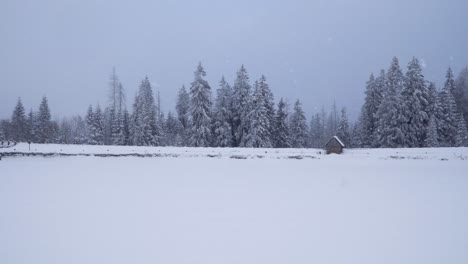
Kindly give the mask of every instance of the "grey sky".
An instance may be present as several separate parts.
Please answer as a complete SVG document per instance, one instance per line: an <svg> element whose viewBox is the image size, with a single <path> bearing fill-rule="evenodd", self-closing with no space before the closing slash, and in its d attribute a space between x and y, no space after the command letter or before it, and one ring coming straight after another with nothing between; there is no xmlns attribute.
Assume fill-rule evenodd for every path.
<svg viewBox="0 0 468 264"><path fill-rule="evenodd" d="M9 117L19 95L27 108L38 108L42 94L48 96L54 117L84 112L89 104L106 103L109 73L114 65L127 93L129 107L142 77L147 75L152 82L159 85L164 110L173 109L176 93L182 84L190 85L197 61L203 61L211 85L214 91L222 74L231 82L241 63L246 66L252 82L264 73L277 99L282 95L292 101L300 97L309 116L323 105L329 106L335 98L337 104L347 106L353 118L357 115L363 98L364 85L371 71L378 72L380 68L387 68L393 55L398 56L404 69L413 55L424 61L426 78L442 84L447 66L451 65L457 74L468 62L468 23L467 18L468 0L394 0L380 1L370 0L350 1L338 0L306 1L294 0L284 1L258 0L217 1L213 0L181 1L53 0L0 0L0 117Z"/></svg>

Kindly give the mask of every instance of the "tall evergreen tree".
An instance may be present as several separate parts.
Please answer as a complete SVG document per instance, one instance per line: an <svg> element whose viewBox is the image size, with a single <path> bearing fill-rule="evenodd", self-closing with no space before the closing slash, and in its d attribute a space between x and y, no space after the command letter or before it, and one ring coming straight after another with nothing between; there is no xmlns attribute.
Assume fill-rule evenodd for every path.
<svg viewBox="0 0 468 264"><path fill-rule="evenodd" d="M259 81L256 81L252 100L251 111L247 119L250 121L250 127L248 130L248 134L245 135L246 141L245 147L255 147L268 148L272 147L270 125L270 120L268 114L267 101L265 87L264 83L260 84Z"/></svg>
<svg viewBox="0 0 468 264"><path fill-rule="evenodd" d="M249 116L251 103L250 101L251 97L251 88L249 82L249 78L246 70L242 64L240 69L237 73L237 77L234 83L233 89L232 104L232 108L233 122L232 126L233 134L233 143L234 147L245 146L246 141L246 137L250 124Z"/></svg>
<svg viewBox="0 0 468 264"><path fill-rule="evenodd" d="M316 113L311 119L310 124L309 141L310 141L309 145L314 148L321 148L323 147L324 135L324 124L320 114Z"/></svg>
<svg viewBox="0 0 468 264"><path fill-rule="evenodd" d="M176 106L177 117L181 124L183 129L181 135L182 139L182 144L183 146L187 146L189 142L188 137L189 130L190 108L190 96L185 87L183 85L179 92L177 97Z"/></svg>
<svg viewBox="0 0 468 264"><path fill-rule="evenodd" d="M51 135L53 134L53 125L51 121L51 115L50 110L48 104L47 98L43 97L40 105L37 117L37 139L39 143L48 143L52 141Z"/></svg>
<svg viewBox="0 0 468 264"><path fill-rule="evenodd" d="M459 75L458 76L455 82L455 92L454 97L457 104L458 110L458 111L462 113L465 119L465 122L468 123L468 66L464 68L463 68Z"/></svg>
<svg viewBox="0 0 468 264"><path fill-rule="evenodd" d="M134 145L141 146L158 146L161 142L161 129L158 125L157 118L158 118L152 88L148 77L145 78L140 85L133 107L132 128L132 141Z"/></svg>
<svg viewBox="0 0 468 264"><path fill-rule="evenodd" d="M437 120L434 114L431 114L430 117L426 132L425 146L428 147L438 147L439 145L439 138L437 130Z"/></svg>
<svg viewBox="0 0 468 264"><path fill-rule="evenodd" d="M217 94L215 103L213 132L214 136L214 146L219 147L231 147L233 143L232 134L232 130L230 122L232 118L231 107L231 102L232 90L229 85L225 80L223 76L217 90Z"/></svg>
<svg viewBox="0 0 468 264"><path fill-rule="evenodd" d="M347 146L349 146L351 142L351 133L348 118L346 110L347 109L343 107L341 111L341 113L340 120L338 125L337 134L336 134L341 141Z"/></svg>
<svg viewBox="0 0 468 264"><path fill-rule="evenodd" d="M130 115L127 109L124 109L123 113L122 122L122 132L124 140L124 145L130 145L132 144L131 137L131 128L130 130L131 120Z"/></svg>
<svg viewBox="0 0 468 264"><path fill-rule="evenodd" d="M191 85L190 92L190 100L191 132L190 145L194 147L206 147L210 146L212 137L211 130L211 89L208 83L204 78L206 74L200 62L194 74L194 80Z"/></svg>
<svg viewBox="0 0 468 264"><path fill-rule="evenodd" d="M18 98L17 103L14 109L11 120L10 129L11 139L15 141L22 141L26 140L27 125L27 121L24 106L23 106L21 98Z"/></svg>
<svg viewBox="0 0 468 264"><path fill-rule="evenodd" d="M455 139L455 146L459 147L466 146L467 146L467 141L468 137L467 126L465 122L465 120L462 113L459 113L457 119L457 123Z"/></svg>
<svg viewBox="0 0 468 264"><path fill-rule="evenodd" d="M454 89L453 75L450 67L447 72L445 85L440 94L441 109L442 114L439 120L439 131L440 143L444 146L454 146L456 142L455 141L455 137L457 133L458 114L456 102L453 96L452 92Z"/></svg>
<svg viewBox="0 0 468 264"><path fill-rule="evenodd" d="M375 146L380 147L388 147L395 148L404 146L405 142L405 136L401 126L405 123L401 113L401 98L400 94L402 90L404 79L402 72L399 65L398 59L395 56L387 73L385 89L382 102L379 107L377 114L378 121L376 133L376 139Z"/></svg>
<svg viewBox="0 0 468 264"><path fill-rule="evenodd" d="M376 132L377 124L378 120L376 114L381 103L383 95L383 87L385 80L385 74L383 70L377 81L372 73L367 83L365 95L365 99L364 104L361 111L361 120L362 144L366 147L370 147L374 145L375 139L374 137Z"/></svg>
<svg viewBox="0 0 468 264"><path fill-rule="evenodd" d="M275 145L276 148L287 148L291 147L290 138L290 133L288 123L287 125L288 115L287 106L282 97L278 103L278 107L275 118L275 129L274 133Z"/></svg>
<svg viewBox="0 0 468 264"><path fill-rule="evenodd" d="M426 136L426 128L429 121L429 116L426 111L429 104L428 100L429 96L429 91L426 86L421 67L418 58L413 57L408 66L408 70L406 74L405 83L402 93L402 115L405 121L404 125L405 143L405 147L423 147Z"/></svg>
<svg viewBox="0 0 468 264"><path fill-rule="evenodd" d="M301 102L297 99L294 106L294 111L291 117L290 127L291 141L291 146L295 148L302 148L306 147L307 141L307 127L305 114L302 108Z"/></svg>
<svg viewBox="0 0 468 264"><path fill-rule="evenodd" d="M103 113L100 106L98 104L94 113L93 117L93 121L94 133L92 134L94 143L95 142L99 145L103 145L104 143L104 118Z"/></svg>

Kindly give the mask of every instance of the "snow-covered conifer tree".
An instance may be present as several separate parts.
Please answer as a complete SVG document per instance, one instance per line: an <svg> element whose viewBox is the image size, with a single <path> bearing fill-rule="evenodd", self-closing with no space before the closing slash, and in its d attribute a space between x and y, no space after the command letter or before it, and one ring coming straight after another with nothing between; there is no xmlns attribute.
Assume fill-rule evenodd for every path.
<svg viewBox="0 0 468 264"><path fill-rule="evenodd" d="M400 94L403 87L404 79L398 60L395 56L387 73L386 83L382 101L377 112L378 121L376 133L376 139L375 146L380 147L388 147L395 148L404 146L405 142L405 136L402 129L404 122L401 112L401 107L402 103Z"/></svg>
<svg viewBox="0 0 468 264"><path fill-rule="evenodd" d="M233 139L232 130L231 126L230 121L232 117L231 108L231 104L232 90L229 85L225 80L223 76L220 82L219 87L217 90L217 94L215 103L214 114L213 134L214 136L214 146L219 147L231 147L233 143Z"/></svg>
<svg viewBox="0 0 468 264"><path fill-rule="evenodd" d="M191 84L190 93L190 115L191 119L190 126L191 124L190 135L190 146L197 147L206 147L210 146L212 137L211 128L211 89L208 83L204 78L206 74L200 62L194 74L194 80Z"/></svg>
<svg viewBox="0 0 468 264"><path fill-rule="evenodd" d="M423 147L426 136L426 128L429 121L429 116L426 111L429 104L428 100L429 96L429 90L427 89L421 67L418 58L413 57L408 66L408 69L406 74L405 83L402 92L402 115L405 121L404 129L405 139L405 147Z"/></svg>
<svg viewBox="0 0 468 264"><path fill-rule="evenodd" d="M10 129L11 139L15 141L23 141L26 139L27 125L27 121L24 106L23 106L21 98L18 98L17 103L14 109L11 120Z"/></svg>
<svg viewBox="0 0 468 264"><path fill-rule="evenodd" d="M48 102L46 97L43 97L41 102L37 116L37 139L39 143L50 143L52 140L51 135L52 137L53 128L52 126L50 108L49 110Z"/></svg>
<svg viewBox="0 0 468 264"><path fill-rule="evenodd" d="M458 107L458 112L462 113L465 119L465 122L468 122L468 66L463 68L461 72L459 74L455 82L455 90L454 97Z"/></svg>
<svg viewBox="0 0 468 264"><path fill-rule="evenodd" d="M452 92L454 89L453 75L450 67L447 72L445 84L440 94L441 110L442 113L439 119L439 132L440 142L442 146L454 146L456 142L455 143L455 138L457 133L458 119L458 115L457 106L454 98Z"/></svg>
<svg viewBox="0 0 468 264"><path fill-rule="evenodd" d="M156 146L160 145L161 136L161 132L157 122L157 113L152 88L148 77L145 78L140 85L133 107L132 126L132 141L134 145L141 146Z"/></svg>
<svg viewBox="0 0 468 264"><path fill-rule="evenodd" d="M347 146L350 145L351 139L351 133L349 125L348 117L347 115L346 108L343 107L341 111L340 121L339 121L336 135L337 135L340 140Z"/></svg>
<svg viewBox="0 0 468 264"><path fill-rule="evenodd" d="M182 146L187 146L189 142L188 138L188 134L190 114L190 96L185 87L183 85L179 92L177 97L176 106L177 117L181 124L183 129L182 130L181 136L182 142Z"/></svg>
<svg viewBox="0 0 468 264"><path fill-rule="evenodd" d="M103 113L99 104L98 104L95 111L93 115L93 127L94 129L92 134L91 135L93 142L96 142L97 145L103 145L104 143L104 118Z"/></svg>
<svg viewBox="0 0 468 264"><path fill-rule="evenodd" d="M438 147L439 145L439 138L437 130L437 123L435 115L431 114L430 117L426 132L425 146L428 147Z"/></svg>
<svg viewBox="0 0 468 264"><path fill-rule="evenodd" d="M298 100L295 102L293 114L291 115L290 126L291 142L291 146L295 148L302 148L306 147L307 141L307 127L305 114L302 108L302 103Z"/></svg>
<svg viewBox="0 0 468 264"><path fill-rule="evenodd" d="M458 116L457 121L457 125L455 139L455 146L459 147L463 146L467 146L468 134L467 130L467 126L465 122L465 120L462 113L459 113Z"/></svg>
<svg viewBox="0 0 468 264"><path fill-rule="evenodd" d="M270 120L268 114L267 104L267 100L264 89L264 85L259 83L259 81L256 81L253 96L251 103L251 111L247 119L250 121L250 127L247 134L245 136L246 142L245 147L257 147L267 148L272 147L271 137L270 124Z"/></svg>
<svg viewBox="0 0 468 264"><path fill-rule="evenodd" d="M291 147L290 138L290 133L288 123L287 125L288 115L287 106L282 97L278 103L278 107L275 119L274 133L275 145L276 148L287 148Z"/></svg>
<svg viewBox="0 0 468 264"><path fill-rule="evenodd" d="M234 83L233 89L232 104L232 109L233 121L232 128L234 132L233 142L234 147L245 146L246 140L246 136L250 127L250 122L249 118L251 102L250 103L251 95L251 88L249 82L249 78L246 70L242 64L240 69L237 73L237 77Z"/></svg>

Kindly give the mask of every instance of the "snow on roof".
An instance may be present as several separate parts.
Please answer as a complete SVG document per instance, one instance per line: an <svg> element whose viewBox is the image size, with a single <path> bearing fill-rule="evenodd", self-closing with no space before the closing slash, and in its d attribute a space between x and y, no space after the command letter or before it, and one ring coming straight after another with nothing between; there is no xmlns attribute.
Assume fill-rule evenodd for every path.
<svg viewBox="0 0 468 264"><path fill-rule="evenodd" d="M331 142L330 141L334 139L343 147L345 147L344 143L336 136L333 136L326 145L329 145L327 144Z"/></svg>

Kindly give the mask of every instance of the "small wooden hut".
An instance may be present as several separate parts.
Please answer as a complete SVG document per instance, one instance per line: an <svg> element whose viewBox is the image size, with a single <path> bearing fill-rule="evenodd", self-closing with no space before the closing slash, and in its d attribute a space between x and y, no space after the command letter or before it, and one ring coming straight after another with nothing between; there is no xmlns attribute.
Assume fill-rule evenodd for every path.
<svg viewBox="0 0 468 264"><path fill-rule="evenodd" d="M345 146L341 140L336 136L335 136L331 138L325 146L326 152L328 154L334 153L336 154L340 154L342 153Z"/></svg>

